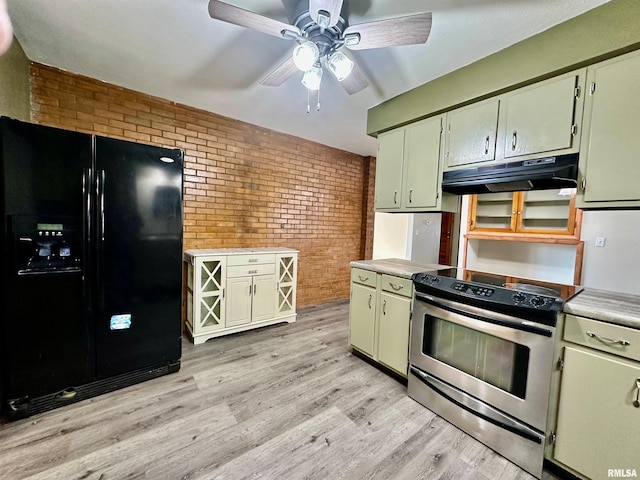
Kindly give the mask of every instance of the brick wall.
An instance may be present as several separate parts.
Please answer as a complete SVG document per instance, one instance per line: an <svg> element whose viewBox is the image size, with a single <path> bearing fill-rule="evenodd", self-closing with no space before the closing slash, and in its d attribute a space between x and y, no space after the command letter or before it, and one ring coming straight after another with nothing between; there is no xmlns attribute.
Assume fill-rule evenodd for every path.
<svg viewBox="0 0 640 480"><path fill-rule="evenodd" d="M373 231L372 180L375 164L371 159L186 106L38 64L31 64L31 118L33 122L110 137L183 149L185 153L184 184L184 248L266 247L275 246L299 249L298 305L302 307L345 298L349 295L349 261L370 257Z"/></svg>

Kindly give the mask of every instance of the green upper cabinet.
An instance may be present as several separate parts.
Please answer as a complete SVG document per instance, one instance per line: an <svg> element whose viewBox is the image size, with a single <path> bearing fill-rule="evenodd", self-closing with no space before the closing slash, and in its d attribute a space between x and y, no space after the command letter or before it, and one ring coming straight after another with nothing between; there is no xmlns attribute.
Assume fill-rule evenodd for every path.
<svg viewBox="0 0 640 480"><path fill-rule="evenodd" d="M502 153L505 159L530 156L574 153L579 151L579 136L583 105L586 68L581 70L553 78L503 95L500 107L500 127L501 137L498 141L503 148Z"/></svg>
<svg viewBox="0 0 640 480"><path fill-rule="evenodd" d="M480 102L448 112L446 118L445 152L444 157L444 167L445 171L459 166L495 160L498 117L500 99L491 99L487 101Z"/></svg>
<svg viewBox="0 0 640 480"><path fill-rule="evenodd" d="M589 67L587 82L588 95L585 101L584 130L581 145L580 169L583 180L577 199L580 208L640 207L640 52L634 52Z"/></svg>
<svg viewBox="0 0 640 480"><path fill-rule="evenodd" d="M404 188L402 202L402 209L423 208L437 208L438 192L440 186L439 165L442 122L441 116L430 119L418 122L405 127L405 148L404 155L403 182Z"/></svg>
<svg viewBox="0 0 640 480"><path fill-rule="evenodd" d="M401 128L381 134L379 138L376 173L375 204L376 211L393 212L458 211L458 197L447 195L443 198L440 191L441 178L440 155L443 117L439 116L417 122Z"/></svg>
<svg viewBox="0 0 640 480"><path fill-rule="evenodd" d="M376 162L375 205L375 209L399 209L401 205L404 152L404 145L405 129L401 128L386 133L380 134L378 140L378 154Z"/></svg>
<svg viewBox="0 0 640 480"><path fill-rule="evenodd" d="M562 154L578 153L580 145L580 131L584 102L584 87L586 76L586 68L562 75L485 100L450 111L446 115L446 128L443 158L443 170L447 171L479 164L501 163Z"/></svg>

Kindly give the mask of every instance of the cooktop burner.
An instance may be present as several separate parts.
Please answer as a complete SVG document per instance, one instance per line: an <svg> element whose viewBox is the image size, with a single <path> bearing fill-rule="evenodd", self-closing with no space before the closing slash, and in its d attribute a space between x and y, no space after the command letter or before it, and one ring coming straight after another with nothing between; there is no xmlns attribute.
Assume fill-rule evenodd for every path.
<svg viewBox="0 0 640 480"><path fill-rule="evenodd" d="M463 269L450 268L434 271L418 273L412 276L416 292L429 294L433 296L471 305L485 309L521 316L541 318L546 323L550 324L555 321L555 316L562 308L565 302L580 292L583 287L572 285L565 285L522 278Z"/></svg>

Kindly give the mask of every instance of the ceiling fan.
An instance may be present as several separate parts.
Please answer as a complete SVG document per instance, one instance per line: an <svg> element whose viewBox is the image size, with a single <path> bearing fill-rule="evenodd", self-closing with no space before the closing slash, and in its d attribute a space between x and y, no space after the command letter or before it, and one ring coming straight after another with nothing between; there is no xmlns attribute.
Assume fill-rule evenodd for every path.
<svg viewBox="0 0 640 480"><path fill-rule="evenodd" d="M428 12L380 20L349 26L347 15L343 13L343 0L300 0L295 10L293 23L289 24L273 19L218 0L210 0L208 10L212 18L255 30L273 36L297 42L292 54L282 63L261 80L260 84L268 86L279 86L297 72L303 71L302 83L309 90L319 90L323 70L322 64L333 73L348 94L355 94L370 85L364 74L350 58L342 51L344 46L350 50L360 50L425 43L431 30L432 14Z"/></svg>

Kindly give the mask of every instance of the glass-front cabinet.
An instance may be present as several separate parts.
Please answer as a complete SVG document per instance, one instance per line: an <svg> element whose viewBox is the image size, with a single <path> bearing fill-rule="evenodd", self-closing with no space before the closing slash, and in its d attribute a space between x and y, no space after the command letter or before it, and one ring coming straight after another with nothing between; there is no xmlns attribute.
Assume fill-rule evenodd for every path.
<svg viewBox="0 0 640 480"><path fill-rule="evenodd" d="M576 226L575 189L564 189L492 193L471 196L470 232L522 233L560 235L576 235Z"/></svg>

